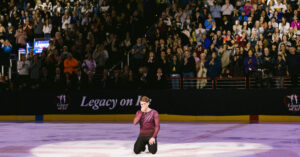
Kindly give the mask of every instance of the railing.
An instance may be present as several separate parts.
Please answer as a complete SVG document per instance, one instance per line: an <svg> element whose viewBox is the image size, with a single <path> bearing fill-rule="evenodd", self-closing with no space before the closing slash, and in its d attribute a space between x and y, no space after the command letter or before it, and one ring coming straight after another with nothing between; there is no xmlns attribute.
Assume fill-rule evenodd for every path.
<svg viewBox="0 0 300 157"><path fill-rule="evenodd" d="M3 65L2 64L1 69L0 76L4 78L5 77L7 77L10 81L12 79L12 75L13 61L15 60L11 59L8 61L10 62L8 67L6 67Z"/></svg>
<svg viewBox="0 0 300 157"><path fill-rule="evenodd" d="M257 88L263 87L268 88L288 88L292 86L291 80L290 77L284 76L285 77L275 76L268 79L264 79L256 80L253 78L249 78L248 82L246 77L218 77L214 80L209 79L211 78L203 77L182 77L184 78L176 77L172 77L168 78L168 83L170 88L175 89L191 89L189 88L196 89L219 89L232 88L236 89ZM300 78L299 76L298 87L300 87Z"/></svg>

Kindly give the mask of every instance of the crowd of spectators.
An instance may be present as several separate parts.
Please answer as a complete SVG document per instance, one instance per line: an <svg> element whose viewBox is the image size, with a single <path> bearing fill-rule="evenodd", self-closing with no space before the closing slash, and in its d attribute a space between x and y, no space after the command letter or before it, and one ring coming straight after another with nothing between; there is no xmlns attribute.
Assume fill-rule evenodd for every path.
<svg viewBox="0 0 300 157"><path fill-rule="evenodd" d="M37 38L51 38L50 46L38 55L31 52L27 55L21 56L16 66L17 75L13 75L11 82L2 76L0 83L8 90L35 89L67 89L71 90L92 89L135 89L168 88L167 78L194 77L203 77L213 80L218 77L238 77L243 76L256 79L256 87L273 87L272 76L291 77L293 87L297 86L298 76L300 68L300 0L159 0L6 0L2 0L0 7L0 37L1 41L0 64L6 66L10 64L8 58L14 58L19 47L26 47L26 42L32 42ZM207 80L202 78L195 83L195 88L199 89L205 87Z"/></svg>

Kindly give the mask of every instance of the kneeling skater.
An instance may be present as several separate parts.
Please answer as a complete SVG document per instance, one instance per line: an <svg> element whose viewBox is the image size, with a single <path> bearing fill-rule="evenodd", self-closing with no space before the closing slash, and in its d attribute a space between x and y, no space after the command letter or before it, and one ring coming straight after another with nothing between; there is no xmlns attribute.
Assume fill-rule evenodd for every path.
<svg viewBox="0 0 300 157"><path fill-rule="evenodd" d="M146 144L148 147L148 149L150 153L155 154L157 151L157 135L159 131L160 127L160 125L158 113L156 110L149 108L150 101L148 97L144 96L141 99L140 103L141 107L141 110L138 110L134 119L133 124L135 125L139 123L140 123L140 133L134 145L134 151L137 155L138 154L146 149Z"/></svg>

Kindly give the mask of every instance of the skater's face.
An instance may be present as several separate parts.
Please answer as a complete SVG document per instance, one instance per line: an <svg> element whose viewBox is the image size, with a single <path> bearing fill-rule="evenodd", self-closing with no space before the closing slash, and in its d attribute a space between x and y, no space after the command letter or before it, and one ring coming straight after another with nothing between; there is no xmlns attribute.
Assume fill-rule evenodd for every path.
<svg viewBox="0 0 300 157"><path fill-rule="evenodd" d="M140 102L141 108L143 108L147 109L149 105L149 102L142 101Z"/></svg>

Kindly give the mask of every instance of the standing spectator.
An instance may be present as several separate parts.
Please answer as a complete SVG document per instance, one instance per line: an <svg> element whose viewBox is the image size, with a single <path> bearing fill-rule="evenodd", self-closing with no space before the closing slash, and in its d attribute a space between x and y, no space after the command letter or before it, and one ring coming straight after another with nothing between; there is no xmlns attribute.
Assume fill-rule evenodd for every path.
<svg viewBox="0 0 300 157"><path fill-rule="evenodd" d="M142 40L143 39L139 38L138 37L136 45L134 45L132 49L133 61L133 65L135 69L143 64L143 62L145 58L146 49L145 45L142 44Z"/></svg>
<svg viewBox="0 0 300 157"><path fill-rule="evenodd" d="M26 33L29 41L32 42L33 42L34 35L32 23L31 25L29 18L26 18L25 23L24 25L23 23L23 29Z"/></svg>
<svg viewBox="0 0 300 157"><path fill-rule="evenodd" d="M49 23L49 19L46 19L45 22L44 26L43 24L43 29L44 37L46 38L50 38L51 36L52 26L53 25Z"/></svg>
<svg viewBox="0 0 300 157"><path fill-rule="evenodd" d="M56 1L56 4L53 8L53 12L59 12L57 13L61 14L63 13L63 9L60 2L58 1Z"/></svg>
<svg viewBox="0 0 300 157"><path fill-rule="evenodd" d="M212 18L215 19L217 26L220 26L221 24L221 7L218 3L217 0L214 0L213 5L214 3L214 5L210 7L210 11L212 14Z"/></svg>
<svg viewBox="0 0 300 157"><path fill-rule="evenodd" d="M87 85L87 75L86 75L83 73L82 72L80 68L77 68L74 76L72 81L72 85L71 89L77 90L78 91L86 89Z"/></svg>
<svg viewBox="0 0 300 157"><path fill-rule="evenodd" d="M64 85L64 77L62 73L60 68L58 67L56 67L55 70L54 78L53 79L54 89L57 90L61 90L65 88Z"/></svg>
<svg viewBox="0 0 300 157"><path fill-rule="evenodd" d="M172 59L170 63L170 68L169 72L170 70L170 75L172 83L172 88L174 89L178 89L180 86L180 81L181 75L182 65L175 54L174 56L173 54Z"/></svg>
<svg viewBox="0 0 300 157"><path fill-rule="evenodd" d="M243 63L243 59L241 55L237 53L237 54L234 55L231 59L231 61L229 65L229 69L231 73L232 76L234 77L238 77L243 76L244 72ZM240 49L236 49L239 51L240 51Z"/></svg>
<svg viewBox="0 0 300 157"><path fill-rule="evenodd" d="M154 75L153 88L156 89L166 89L167 87L167 82L165 73L162 72L164 71L160 68L158 68L155 77Z"/></svg>
<svg viewBox="0 0 300 157"><path fill-rule="evenodd" d="M30 63L30 73L31 87L32 89L36 89L39 88L40 71L41 69L41 61L38 57L38 55L34 55L33 58Z"/></svg>
<svg viewBox="0 0 300 157"><path fill-rule="evenodd" d="M219 77L221 72L221 66L222 68L221 61L217 56L216 52L213 52L210 59L209 59L205 62L205 66L207 69L207 77L209 77L213 82L213 88L216 88L216 77Z"/></svg>
<svg viewBox="0 0 300 157"><path fill-rule="evenodd" d="M5 33L6 33L6 30L4 26L2 24L0 20L0 39L2 39L3 38Z"/></svg>
<svg viewBox="0 0 300 157"><path fill-rule="evenodd" d="M22 46L25 46L26 44L27 35L25 31L23 30L22 26L19 26L18 30L17 30L15 35L16 39L16 43Z"/></svg>
<svg viewBox="0 0 300 157"><path fill-rule="evenodd" d="M209 19L205 20L204 25L206 30L210 30L212 27L212 23L216 21L213 19L212 20L212 15L210 14L208 14L208 18Z"/></svg>
<svg viewBox="0 0 300 157"><path fill-rule="evenodd" d="M186 49L184 53L183 66L182 70L183 74L183 77L195 77L196 68L195 59L191 56L189 51L187 50ZM189 88L193 87L193 81L185 81L185 85L184 83L185 88Z"/></svg>
<svg viewBox="0 0 300 157"><path fill-rule="evenodd" d="M200 55L200 59L197 63L196 61L197 78L198 76L197 82L196 89L201 89L205 87L207 83L207 78L206 80L207 74L207 68L205 66L206 59L206 55L207 54L203 53Z"/></svg>
<svg viewBox="0 0 300 157"><path fill-rule="evenodd" d="M249 16L250 13L253 8L250 2L251 1L246 1L246 3L243 9L244 15L246 15L246 17Z"/></svg>
<svg viewBox="0 0 300 157"><path fill-rule="evenodd" d="M12 54L12 46L10 42L8 41L10 40L5 39L7 40L0 39L1 44L0 55L0 67L4 66L5 69L3 70L5 70L3 74L0 75L6 75L6 71L7 72L9 71L7 70L10 65L9 64L10 55Z"/></svg>
<svg viewBox="0 0 300 157"><path fill-rule="evenodd" d="M286 63L282 58L282 56L278 56L276 61L275 62L275 75L280 77L279 80L279 88L282 88L284 83L284 77L286 76L287 72L287 67Z"/></svg>
<svg viewBox="0 0 300 157"><path fill-rule="evenodd" d="M274 69L275 62L274 58L270 55L269 50L267 47L265 48L264 49L264 53L262 57L261 56L261 60L260 63L263 70L263 76L264 86L270 88L272 85L272 80Z"/></svg>
<svg viewBox="0 0 300 157"><path fill-rule="evenodd" d="M222 15L227 17L230 22L231 19L231 15L234 9L233 5L231 3L230 5L230 0L226 0L224 5L223 5L221 9L222 13Z"/></svg>
<svg viewBox="0 0 300 157"><path fill-rule="evenodd" d="M288 32L290 27L290 23L286 21L286 17L285 19L283 16L282 21L279 25L279 28L281 36L282 36L287 32Z"/></svg>
<svg viewBox="0 0 300 157"><path fill-rule="evenodd" d="M40 17L37 17L34 21L33 29L34 31L34 37L39 38L43 37L43 22L42 22Z"/></svg>
<svg viewBox="0 0 300 157"><path fill-rule="evenodd" d="M69 27L69 25L71 21L71 15L70 17L69 12L67 9L62 17L62 27L60 27L64 30L67 30Z"/></svg>
<svg viewBox="0 0 300 157"><path fill-rule="evenodd" d="M64 61L64 73L66 73L73 74L76 70L76 69L78 66L78 61L74 58L73 57L71 53L69 53L67 57Z"/></svg>
<svg viewBox="0 0 300 157"><path fill-rule="evenodd" d="M42 7L48 10L48 11L52 11L52 4L50 0L46 0L42 5L44 6Z"/></svg>
<svg viewBox="0 0 300 157"><path fill-rule="evenodd" d="M18 82L20 83L20 88L24 88L28 87L29 73L30 65L30 61L27 60L25 55L22 55L21 58L21 60L17 62L17 67L19 78Z"/></svg>
<svg viewBox="0 0 300 157"><path fill-rule="evenodd" d="M96 47L95 52L94 50L92 57L93 55L93 59L95 59L97 67L97 69L102 70L104 69L107 61L109 57L108 53L106 49L104 49L104 45L102 44L98 44Z"/></svg>
<svg viewBox="0 0 300 157"><path fill-rule="evenodd" d="M299 21L297 16L294 16L293 20L291 24L292 29L293 28L297 28L295 29L300 30L300 21Z"/></svg>
<svg viewBox="0 0 300 157"><path fill-rule="evenodd" d="M294 88L298 87L298 79L300 62L300 58L299 54L296 54L295 49L295 47L290 47L289 51L289 55L287 57L286 64L287 62L288 71L288 75L290 76L292 83L292 87Z"/></svg>
<svg viewBox="0 0 300 157"><path fill-rule="evenodd" d="M258 81L256 76L257 72L258 66L257 58L253 55L253 51L251 49L248 51L248 55L244 58L244 68L247 79L247 85L249 89L249 80L251 77L255 77L256 78L255 83L257 84L258 82L256 81Z"/></svg>
<svg viewBox="0 0 300 157"><path fill-rule="evenodd" d="M245 11L243 11L241 16L239 16L238 20L241 21L239 22L243 24L244 22L248 22L248 18L246 14L245 15Z"/></svg>

